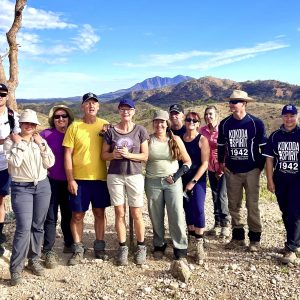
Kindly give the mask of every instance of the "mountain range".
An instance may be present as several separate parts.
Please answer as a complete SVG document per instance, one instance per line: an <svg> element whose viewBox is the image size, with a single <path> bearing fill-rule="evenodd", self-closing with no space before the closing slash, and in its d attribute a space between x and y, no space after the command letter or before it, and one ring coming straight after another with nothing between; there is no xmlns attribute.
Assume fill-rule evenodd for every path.
<svg viewBox="0 0 300 300"><path fill-rule="evenodd" d="M114 103L126 98L130 98L137 102L146 102L156 106L160 106L165 107L171 104L176 103L185 102L197 104L210 101L222 101L231 94L232 90L237 88L248 92L249 96L256 98L260 102L290 102L296 104L300 104L300 86L274 80L262 80L238 82L227 79L221 79L213 77L204 77L197 79L186 76L179 75L173 78L153 77L136 84L130 88L100 95L100 99L109 103ZM76 97L43 99L17 99L18 103L52 102L77 102L81 100L80 96Z"/></svg>
<svg viewBox="0 0 300 300"><path fill-rule="evenodd" d="M188 76L178 75L172 78L168 77L162 77L156 76L152 78L145 79L143 82L137 83L133 86L129 88L103 94L100 94L99 97L104 102L112 100L121 97L126 94L132 92L136 92L142 90L146 90L157 89L162 88L168 86L172 86L185 81L190 80L195 78ZM81 96L73 96L75 97L59 98L54 98L32 99L17 99L17 103L40 102L59 102L63 101L70 102L74 102L81 101Z"/></svg>
<svg viewBox="0 0 300 300"><path fill-rule="evenodd" d="M233 89L240 89L245 91L259 102L289 102L297 104L300 103L300 86L274 80L262 80L238 82L227 79L221 79L213 77L204 77L197 79L193 79L182 82L174 86L169 86L159 89L135 91L125 94L112 102L117 102L124 98L130 98L137 102L141 102L143 101L154 105L163 107L175 103L180 103L184 102L196 104L205 103L209 101L224 101L224 98L229 97Z"/></svg>

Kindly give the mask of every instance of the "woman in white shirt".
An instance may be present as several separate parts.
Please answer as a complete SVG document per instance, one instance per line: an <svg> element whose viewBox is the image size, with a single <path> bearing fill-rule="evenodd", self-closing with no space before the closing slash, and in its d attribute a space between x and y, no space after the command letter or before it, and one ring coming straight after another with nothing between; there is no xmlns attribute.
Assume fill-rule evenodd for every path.
<svg viewBox="0 0 300 300"><path fill-rule="evenodd" d="M53 166L55 159L53 154L47 143L36 131L37 125L40 125L35 111L26 108L21 115L19 121L21 130L20 134L11 134L4 144L4 148L8 162L8 170L12 178L11 187L11 195L12 207L16 217L16 229L13 242L12 256L10 262L11 285L18 285L21 281L21 275L26 257L28 257L28 263L27 268L32 271L36 276L44 276L44 270L40 262L41 249L43 238L43 228L50 201L51 191L49 182L47 176L47 168Z"/></svg>

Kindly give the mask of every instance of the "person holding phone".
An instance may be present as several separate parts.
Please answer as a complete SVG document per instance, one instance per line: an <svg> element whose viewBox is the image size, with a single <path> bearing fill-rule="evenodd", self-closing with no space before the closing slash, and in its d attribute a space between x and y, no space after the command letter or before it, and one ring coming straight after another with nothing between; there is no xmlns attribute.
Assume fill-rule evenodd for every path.
<svg viewBox="0 0 300 300"><path fill-rule="evenodd" d="M130 99L125 99L120 101L118 107L120 118L120 122L106 131L104 135L104 142L102 150L102 159L110 161L107 180L108 187L112 203L115 209L115 226L117 233L119 243L119 247L116 259L116 264L120 266L128 264L128 247L126 243L125 200L126 194L132 218L133 218L137 244L136 250L134 256L134 262L138 265L144 264L146 260L147 249L144 242L145 228L142 213L142 208L144 204L144 178L142 174L142 163L148 159L148 141L149 137L145 128L133 122L133 117L135 113L135 103Z"/></svg>

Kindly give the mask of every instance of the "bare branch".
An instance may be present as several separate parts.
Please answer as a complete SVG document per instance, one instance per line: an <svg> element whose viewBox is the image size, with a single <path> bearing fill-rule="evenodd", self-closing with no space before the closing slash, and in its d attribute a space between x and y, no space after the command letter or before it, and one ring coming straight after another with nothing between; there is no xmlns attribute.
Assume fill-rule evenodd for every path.
<svg viewBox="0 0 300 300"><path fill-rule="evenodd" d="M9 93L8 104L11 108L16 109L17 107L16 99L15 95L15 91L18 85L18 45L16 41L16 36L21 27L22 17L22 13L25 6L28 0L16 0L15 10L15 14L13 23L10 29L6 34L9 47L9 55L8 53L9 61L9 76L8 85Z"/></svg>

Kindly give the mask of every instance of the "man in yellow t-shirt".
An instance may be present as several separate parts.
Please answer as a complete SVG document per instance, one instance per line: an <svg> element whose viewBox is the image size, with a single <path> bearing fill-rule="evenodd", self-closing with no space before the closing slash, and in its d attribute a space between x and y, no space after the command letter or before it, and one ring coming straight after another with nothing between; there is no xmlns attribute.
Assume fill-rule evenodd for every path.
<svg viewBox="0 0 300 300"><path fill-rule="evenodd" d="M106 182L107 173L106 162L102 160L100 156L102 147L103 139L99 134L103 128L103 124L109 124L106 120L101 119L96 116L99 110L99 101L96 95L92 93L88 93L82 96L81 108L84 114L82 120L73 122L69 127L64 138L63 145L65 148L65 169L68 182L68 187L70 194L70 203L72 211L71 227L74 243L72 247L74 253L67 263L70 265L76 265L82 260L84 252L84 247L82 240L85 213L88 209L91 202L95 221L95 230L96 238L94 242L94 247L95 257L100 259L107 260L108 258L105 251L105 243L104 238L106 221L105 214L105 208L110 206L110 200Z"/></svg>

